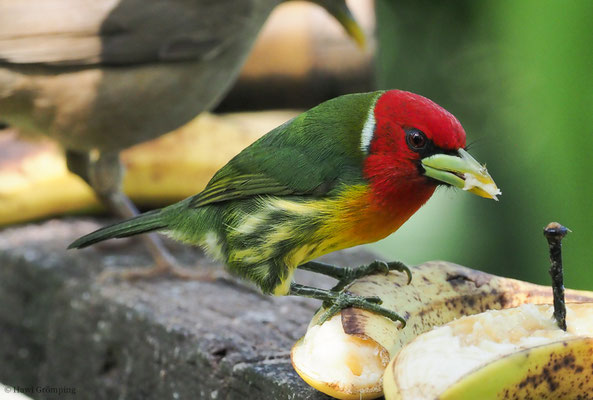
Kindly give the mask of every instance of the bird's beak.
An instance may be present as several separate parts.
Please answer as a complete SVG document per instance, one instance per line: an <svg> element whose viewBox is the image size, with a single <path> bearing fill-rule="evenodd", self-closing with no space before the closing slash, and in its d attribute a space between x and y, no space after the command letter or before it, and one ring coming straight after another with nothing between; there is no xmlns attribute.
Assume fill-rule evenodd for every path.
<svg viewBox="0 0 593 400"><path fill-rule="evenodd" d="M422 159L421 163L425 171L425 175L431 178L462 189L483 197L497 200L497 195L502 194L489 174L485 167L478 163L469 153L460 148L457 155L438 154Z"/></svg>
<svg viewBox="0 0 593 400"><path fill-rule="evenodd" d="M361 49L365 49L366 43L365 35L361 27L355 19L352 14L345 1L346 0L315 0L314 2L323 7L340 23L347 33Z"/></svg>

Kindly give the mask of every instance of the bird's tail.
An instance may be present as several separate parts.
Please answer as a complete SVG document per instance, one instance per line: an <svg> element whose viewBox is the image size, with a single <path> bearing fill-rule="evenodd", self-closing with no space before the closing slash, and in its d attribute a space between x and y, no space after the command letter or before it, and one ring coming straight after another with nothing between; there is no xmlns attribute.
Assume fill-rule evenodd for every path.
<svg viewBox="0 0 593 400"><path fill-rule="evenodd" d="M105 227L79 238L69 245L67 249L78 248L83 248L102 241L113 238L121 238L160 229L167 227L167 224L163 221L161 209L147 212L122 222Z"/></svg>

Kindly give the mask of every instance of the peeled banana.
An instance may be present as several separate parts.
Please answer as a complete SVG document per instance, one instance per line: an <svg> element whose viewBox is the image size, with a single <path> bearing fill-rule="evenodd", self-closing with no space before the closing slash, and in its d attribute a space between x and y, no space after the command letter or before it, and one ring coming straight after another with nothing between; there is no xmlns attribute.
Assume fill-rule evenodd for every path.
<svg viewBox="0 0 593 400"><path fill-rule="evenodd" d="M387 367L384 378L384 391L387 400L425 400L434 399L449 400L478 399L482 400L507 399L593 399L593 302L567 305L567 332L560 329L552 317L553 309L552 305L540 305L526 304L514 309L488 311L480 314L461 318L419 336L401 350Z"/></svg>
<svg viewBox="0 0 593 400"><path fill-rule="evenodd" d="M364 296L379 296L383 301L382 306L396 311L405 317L407 324L403 329L400 324L366 311L354 308L345 309L321 326L316 323L323 309L315 315L305 336L295 344L291 352L293 367L303 379L318 390L340 399L373 399L381 396L383 392L382 381L383 372L390 359L396 356L403 346L422 333L465 315L477 314L487 310L513 308L525 303L542 304L553 302L551 288L493 275L445 262L428 262L412 269L413 279L411 284L407 285L407 276L393 271L387 275L373 275L356 280L348 289L352 293ZM567 302L580 302L593 301L593 292L566 290Z"/></svg>
<svg viewBox="0 0 593 400"><path fill-rule="evenodd" d="M205 186L213 174L231 158L262 135L298 113L289 111L228 114L223 117L205 113L177 130L152 141L141 144L122 152L122 161L127 171L123 184L125 193L137 204L147 206L162 206L182 199L198 192ZM45 143L27 146L7 136L0 136L2 155L0 159L0 225L12 224L50 216L100 210L101 206L90 187L81 179L68 171L63 153L55 144Z"/></svg>

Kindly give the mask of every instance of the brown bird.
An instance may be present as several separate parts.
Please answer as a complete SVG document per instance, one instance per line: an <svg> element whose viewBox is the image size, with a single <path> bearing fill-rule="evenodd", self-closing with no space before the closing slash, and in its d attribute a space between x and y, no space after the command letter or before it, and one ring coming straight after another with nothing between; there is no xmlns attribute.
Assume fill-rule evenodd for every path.
<svg viewBox="0 0 593 400"><path fill-rule="evenodd" d="M138 212L121 190L123 170L119 158L120 150L166 133L186 123L198 114L215 106L234 81L254 42L258 32L273 9L281 0L0 0L0 119L26 132L40 132L56 140L65 148L68 168L87 182L106 206L121 217L130 218ZM166 273L183 278L193 278L193 274L177 266L158 238L153 234L144 236L155 263L155 268L129 272L126 277L154 276ZM343 0L315 0L341 23L349 34L360 44L365 39Z"/></svg>

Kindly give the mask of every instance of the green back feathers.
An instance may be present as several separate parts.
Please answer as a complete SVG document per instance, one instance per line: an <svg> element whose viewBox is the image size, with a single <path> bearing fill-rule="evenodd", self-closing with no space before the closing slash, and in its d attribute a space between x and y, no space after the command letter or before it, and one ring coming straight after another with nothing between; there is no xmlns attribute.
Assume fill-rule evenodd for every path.
<svg viewBox="0 0 593 400"><path fill-rule="evenodd" d="M321 196L330 192L341 183L352 184L362 181L362 164L364 157L360 147L361 133L372 104L383 92L378 92L346 95L325 102L293 119L271 131L233 158L229 163L216 173L205 189L191 200L190 207L196 207L219 202L261 195L312 195Z"/></svg>

